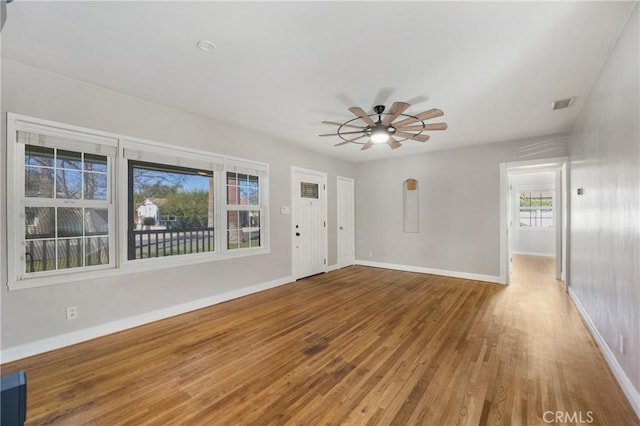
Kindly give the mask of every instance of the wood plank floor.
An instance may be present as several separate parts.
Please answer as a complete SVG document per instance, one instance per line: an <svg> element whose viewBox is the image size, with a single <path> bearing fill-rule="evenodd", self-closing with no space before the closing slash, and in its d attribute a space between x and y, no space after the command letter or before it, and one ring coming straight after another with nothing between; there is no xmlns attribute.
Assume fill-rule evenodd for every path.
<svg viewBox="0 0 640 426"><path fill-rule="evenodd" d="M208 425L324 424L437 425L542 425L553 416L544 412L566 412L599 425L635 425L639 422L558 280L553 279L553 262L538 258L517 256L513 284L505 286L458 279L354 266L162 321L2 366L2 374L24 368L28 378L28 424L168 425L173 424Z"/></svg>

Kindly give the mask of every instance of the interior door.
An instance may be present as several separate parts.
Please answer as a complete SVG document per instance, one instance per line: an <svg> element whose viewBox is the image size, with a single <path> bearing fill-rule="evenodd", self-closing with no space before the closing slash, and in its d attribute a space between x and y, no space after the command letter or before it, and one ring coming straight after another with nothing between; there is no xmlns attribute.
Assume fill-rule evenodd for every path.
<svg viewBox="0 0 640 426"><path fill-rule="evenodd" d="M350 178L338 177L337 182L337 187L338 245L338 266L342 267L355 264L355 236L354 197L354 180Z"/></svg>
<svg viewBox="0 0 640 426"><path fill-rule="evenodd" d="M310 170L294 168L293 173L293 261L293 276L297 279L321 273L326 271L327 242L326 233L326 218L327 214L326 201L326 174Z"/></svg>

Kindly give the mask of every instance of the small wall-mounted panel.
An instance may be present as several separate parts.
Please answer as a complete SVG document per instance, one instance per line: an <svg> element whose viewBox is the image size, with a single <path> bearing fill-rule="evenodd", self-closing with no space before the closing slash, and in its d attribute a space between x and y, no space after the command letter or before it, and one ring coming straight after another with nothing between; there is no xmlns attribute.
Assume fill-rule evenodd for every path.
<svg viewBox="0 0 640 426"><path fill-rule="evenodd" d="M406 233L419 233L419 212L418 181L415 179L408 179L403 182L403 231Z"/></svg>

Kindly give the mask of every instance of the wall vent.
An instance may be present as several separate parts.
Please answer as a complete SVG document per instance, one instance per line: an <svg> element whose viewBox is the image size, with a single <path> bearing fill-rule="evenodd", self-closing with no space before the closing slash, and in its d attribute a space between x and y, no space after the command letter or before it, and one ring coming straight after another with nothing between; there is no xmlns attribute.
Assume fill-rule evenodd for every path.
<svg viewBox="0 0 640 426"><path fill-rule="evenodd" d="M562 109L567 108L573 105L575 98L576 97L572 97L570 98L554 101L552 104L552 110L558 110Z"/></svg>

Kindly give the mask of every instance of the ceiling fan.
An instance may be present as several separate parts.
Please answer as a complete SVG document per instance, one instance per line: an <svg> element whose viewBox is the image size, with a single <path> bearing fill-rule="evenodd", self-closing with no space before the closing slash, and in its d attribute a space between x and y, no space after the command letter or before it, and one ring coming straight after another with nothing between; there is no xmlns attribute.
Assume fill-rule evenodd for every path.
<svg viewBox="0 0 640 426"><path fill-rule="evenodd" d="M367 114L361 107L352 107L348 110L357 117L343 123L327 121L322 121L323 124L339 126L335 133L322 134L318 136L339 136L343 141L333 146L340 146L352 143L363 145L361 149L366 150L377 144L388 144L391 149L396 149L402 146L402 141L411 140L425 143L430 137L424 131L447 130L447 123L440 123L426 124L425 121L445 115L442 111L434 108L415 115L403 114L411 105L404 102L394 102L387 113L384 105L378 105L373 108L374 114ZM358 120L365 124L353 123ZM377 121L373 120L377 117Z"/></svg>

